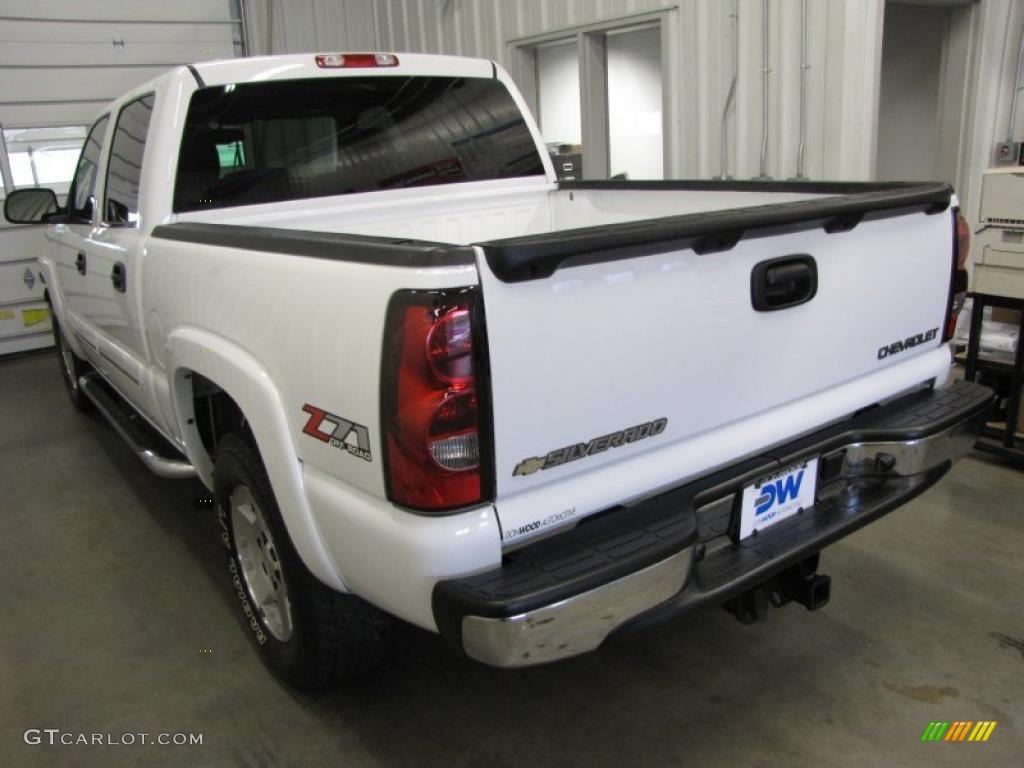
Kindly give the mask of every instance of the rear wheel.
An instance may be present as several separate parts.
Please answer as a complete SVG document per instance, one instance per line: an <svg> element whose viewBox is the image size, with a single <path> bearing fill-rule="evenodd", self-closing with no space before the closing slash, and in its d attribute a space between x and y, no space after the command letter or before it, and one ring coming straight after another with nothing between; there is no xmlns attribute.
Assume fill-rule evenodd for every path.
<svg viewBox="0 0 1024 768"><path fill-rule="evenodd" d="M76 355L67 343L63 330L55 315L51 312L53 336L60 364L62 377L70 400L76 409L82 412L87 412L92 409L92 403L80 389L79 378L90 370L88 364Z"/></svg>
<svg viewBox="0 0 1024 768"><path fill-rule="evenodd" d="M390 618L356 596L339 593L325 586L307 570L291 544L259 455L249 436L235 432L221 439L215 459L214 488L222 539L228 550L228 568L232 586L252 639L264 661L275 673L300 690L315 692L368 671L383 657L390 629Z"/></svg>

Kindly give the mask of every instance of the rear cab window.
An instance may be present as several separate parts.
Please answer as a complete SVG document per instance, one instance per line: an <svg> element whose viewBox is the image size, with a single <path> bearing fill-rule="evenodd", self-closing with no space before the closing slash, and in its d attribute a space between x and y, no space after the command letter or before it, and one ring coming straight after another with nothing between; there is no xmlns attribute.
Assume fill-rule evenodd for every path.
<svg viewBox="0 0 1024 768"><path fill-rule="evenodd" d="M418 186L540 175L545 171L534 140L511 95L500 81L480 78L385 76L357 76L224 85L201 89L192 96L186 120L174 194L174 211L178 212Z"/></svg>

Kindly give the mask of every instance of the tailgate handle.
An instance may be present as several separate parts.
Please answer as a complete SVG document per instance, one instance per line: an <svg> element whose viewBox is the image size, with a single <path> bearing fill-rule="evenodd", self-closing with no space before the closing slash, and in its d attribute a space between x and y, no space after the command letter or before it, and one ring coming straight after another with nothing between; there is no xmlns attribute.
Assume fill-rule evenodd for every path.
<svg viewBox="0 0 1024 768"><path fill-rule="evenodd" d="M800 254L773 259L759 263L754 267L751 277L751 299L754 309L762 312L779 310L797 306L813 299L817 291L818 282L816 262L810 255Z"/></svg>

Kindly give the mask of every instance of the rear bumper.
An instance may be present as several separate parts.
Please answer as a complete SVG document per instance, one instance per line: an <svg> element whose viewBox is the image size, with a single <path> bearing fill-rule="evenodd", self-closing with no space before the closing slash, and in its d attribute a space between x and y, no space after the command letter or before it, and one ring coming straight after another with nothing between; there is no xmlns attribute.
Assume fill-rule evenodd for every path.
<svg viewBox="0 0 1024 768"><path fill-rule="evenodd" d="M500 568L470 577L437 582L431 604L440 633L469 656L488 664L506 667L527 666L576 655L596 648L612 633L656 623L706 605L726 602L913 498L938 481L973 445L992 403L992 392L976 384L959 382L947 388L916 393L634 505L616 508L591 518L570 531L508 555ZM817 498L813 507L753 537L735 541L737 501L743 487L766 474L814 456L820 457Z"/></svg>

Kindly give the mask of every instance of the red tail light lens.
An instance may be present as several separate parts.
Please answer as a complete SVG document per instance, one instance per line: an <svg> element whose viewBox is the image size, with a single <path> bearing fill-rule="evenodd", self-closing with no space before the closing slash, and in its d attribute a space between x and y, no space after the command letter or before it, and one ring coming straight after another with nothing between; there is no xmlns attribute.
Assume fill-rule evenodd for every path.
<svg viewBox="0 0 1024 768"><path fill-rule="evenodd" d="M474 376L472 354L472 331L469 310L464 307L457 307L444 312L433 325L427 337L427 357L433 372L439 380L451 383L455 389L462 389L471 385Z"/></svg>
<svg viewBox="0 0 1024 768"><path fill-rule="evenodd" d="M956 264L958 269L964 269L968 257L971 238L970 230L966 220L961 213L957 210L956 217L957 258Z"/></svg>
<svg viewBox="0 0 1024 768"><path fill-rule="evenodd" d="M394 67L399 65L398 57L392 54L374 53L335 53L315 55L315 62L319 68L361 68Z"/></svg>
<svg viewBox="0 0 1024 768"><path fill-rule="evenodd" d="M954 232L953 245L952 270L950 284L950 292L945 327L942 339L944 343L950 341L955 334L958 316L965 303L968 287L968 277L965 267L969 252L970 240L970 231L965 219L958 209L953 208L953 228Z"/></svg>
<svg viewBox="0 0 1024 768"><path fill-rule="evenodd" d="M392 300L388 310L382 376L383 431L386 439L386 474L389 498L396 503L418 511L439 512L459 508L485 500L481 453L481 406L474 318L478 315L476 293L470 290L458 292L399 292Z"/></svg>

